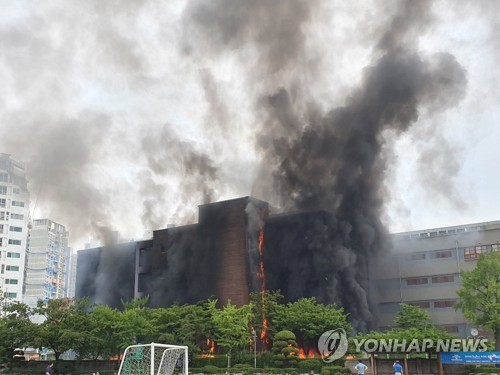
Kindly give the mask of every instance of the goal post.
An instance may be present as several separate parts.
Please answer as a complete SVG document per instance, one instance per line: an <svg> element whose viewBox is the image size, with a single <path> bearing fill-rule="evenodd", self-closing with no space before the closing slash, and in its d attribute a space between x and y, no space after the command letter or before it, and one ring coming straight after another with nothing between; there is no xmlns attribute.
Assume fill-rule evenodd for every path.
<svg viewBox="0 0 500 375"><path fill-rule="evenodd" d="M188 375L188 347L175 345L152 343L150 344L139 344L129 346L125 349L118 373L118 375Z"/></svg>

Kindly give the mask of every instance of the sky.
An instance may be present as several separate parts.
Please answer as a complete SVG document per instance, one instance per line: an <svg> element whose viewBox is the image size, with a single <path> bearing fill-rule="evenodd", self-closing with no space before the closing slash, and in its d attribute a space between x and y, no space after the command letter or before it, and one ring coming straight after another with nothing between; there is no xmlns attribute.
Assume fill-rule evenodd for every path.
<svg viewBox="0 0 500 375"><path fill-rule="evenodd" d="M102 240L108 230L118 230L124 238L140 238L148 230L196 222L198 204L250 195L270 202L274 206L285 210L300 208L295 195L301 193L285 183L282 167L309 146L292 142L340 109L349 107L368 86L367 82L390 48L411 54L437 75L414 75L428 81L422 94L404 127L383 126L377 134L377 174L369 174L381 203L380 218L390 232L396 232L500 220L500 180L495 173L498 163L500 76L497 67L500 51L500 3L494 0L416 2L394 1L268 1L264 0L162 1L115 0L74 2L50 0L36 3L16 0L0 3L0 151L25 164L31 196L31 217L51 219L69 228L71 245L78 249L91 239ZM312 184L328 187L338 161L324 159L305 174ZM336 137L336 143L323 145L326 149L344 147ZM304 159L316 156L320 151L305 154ZM336 209L323 201L324 209Z"/></svg>

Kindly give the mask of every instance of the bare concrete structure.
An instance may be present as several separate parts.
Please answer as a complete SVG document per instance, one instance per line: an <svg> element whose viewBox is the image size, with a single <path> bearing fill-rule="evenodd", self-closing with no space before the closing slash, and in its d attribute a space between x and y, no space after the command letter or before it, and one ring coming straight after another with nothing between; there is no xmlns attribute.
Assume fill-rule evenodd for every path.
<svg viewBox="0 0 500 375"><path fill-rule="evenodd" d="M40 300L59 299L67 297L67 276L69 265L70 249L68 246L68 238L69 234L64 225L55 222L49 219L34 219L30 233L26 259L26 269L24 283L24 295L27 297L34 297Z"/></svg>
<svg viewBox="0 0 500 375"><path fill-rule="evenodd" d="M480 254L490 251L500 251L500 221L495 221L399 233L392 235L392 248L374 259L370 268L371 278L374 282L378 312L377 326L382 329L394 326L394 319L397 313L399 302L418 306L428 311L435 324L444 328L449 332L464 337L469 336L471 327L460 312L455 310L454 306L458 299L456 292L461 287L459 271L473 269ZM479 329L479 334L485 336L488 332L475 327Z"/></svg>

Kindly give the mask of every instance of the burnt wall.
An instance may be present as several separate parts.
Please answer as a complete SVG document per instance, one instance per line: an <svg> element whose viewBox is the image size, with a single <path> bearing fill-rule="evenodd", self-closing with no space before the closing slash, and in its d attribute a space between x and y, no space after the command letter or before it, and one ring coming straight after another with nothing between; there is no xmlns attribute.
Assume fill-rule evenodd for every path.
<svg viewBox="0 0 500 375"><path fill-rule="evenodd" d="M249 302L248 267L247 235L246 226L247 222L245 210L249 201L249 197L199 206L199 214L200 220L199 225L200 231L211 255L214 268L215 294L222 306L229 301L237 306L241 306Z"/></svg>
<svg viewBox="0 0 500 375"><path fill-rule="evenodd" d="M335 260L331 259L332 253L328 250L336 240L329 236L329 228L334 220L333 216L329 213L324 211L278 215L269 217L265 224L264 233L264 261L267 285L267 290L279 290L284 296L286 301L293 301L300 298L313 296L323 303L339 302L332 300L330 278L333 270L328 265Z"/></svg>
<svg viewBox="0 0 500 375"><path fill-rule="evenodd" d="M136 242L129 242L121 244L79 251L77 258L77 272L75 298L89 297L91 303L101 304L105 304L114 308L118 308L122 307L121 300L128 301L133 299L134 295L135 273L135 264Z"/></svg>
<svg viewBox="0 0 500 375"><path fill-rule="evenodd" d="M214 258L207 247L198 225L188 225L190 226L177 227L154 231L152 254L151 280L148 292L152 306L169 306L174 303L184 304L197 302L215 295L215 267Z"/></svg>

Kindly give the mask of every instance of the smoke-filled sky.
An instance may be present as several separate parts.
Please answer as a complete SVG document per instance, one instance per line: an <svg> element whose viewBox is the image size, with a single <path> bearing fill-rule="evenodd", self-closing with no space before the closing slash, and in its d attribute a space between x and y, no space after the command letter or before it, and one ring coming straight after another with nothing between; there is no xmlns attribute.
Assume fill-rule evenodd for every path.
<svg viewBox="0 0 500 375"><path fill-rule="evenodd" d="M500 59L500 3L494 0L446 1L273 1L263 0L149 1L125 0L67 2L63 0L36 2L13 0L0 3L0 150L25 164L28 173L32 215L36 218L47 217L69 227L72 245L78 249L91 238L102 238L106 229L119 230L123 238L141 237L145 230L196 222L198 204L250 195L287 210L317 208L336 210L343 197L359 186L376 189L367 202L374 205L390 231L403 231L500 219L500 180L496 175L498 163L500 76L496 64Z"/></svg>

